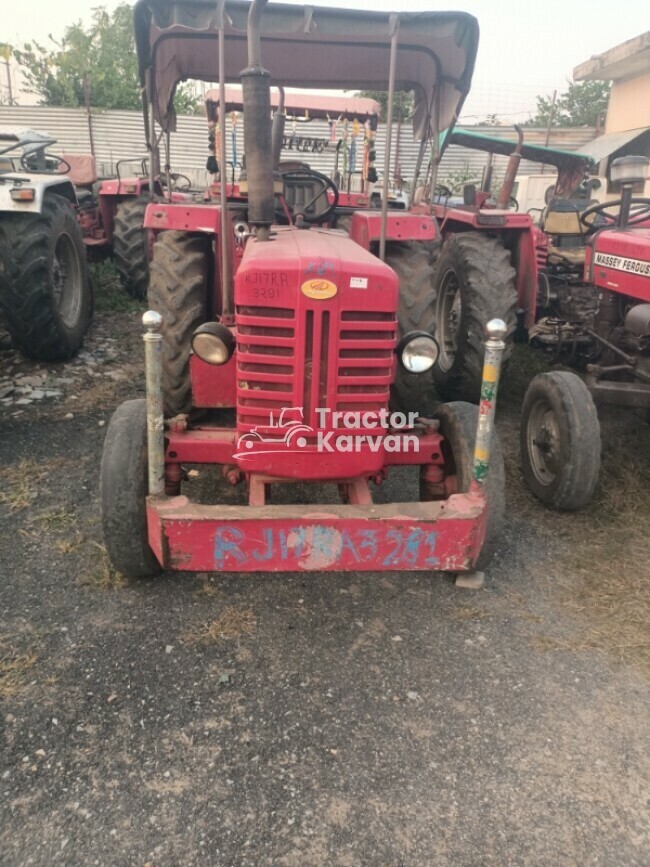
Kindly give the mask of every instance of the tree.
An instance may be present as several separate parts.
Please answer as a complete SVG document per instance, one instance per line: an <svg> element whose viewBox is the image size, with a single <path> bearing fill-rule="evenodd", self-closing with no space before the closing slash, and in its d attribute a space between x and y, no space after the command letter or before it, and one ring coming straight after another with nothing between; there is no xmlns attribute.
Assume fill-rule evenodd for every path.
<svg viewBox="0 0 650 867"><path fill-rule="evenodd" d="M140 86L133 30L132 6L122 3L109 13L104 6L94 9L90 26L86 29L80 21L65 28L63 38L57 42L51 35L49 47L30 42L13 52L23 69L27 92L37 94L42 105L78 107L85 104L84 87L88 88L90 103L94 108L132 110L141 109ZM176 110L180 113L195 113L198 101L186 84L177 89L175 100Z"/></svg>
<svg viewBox="0 0 650 867"><path fill-rule="evenodd" d="M557 97L554 109L552 98L545 96L536 96L537 108L536 114L527 121L524 125L548 127L550 117L552 127L564 126L569 127L596 126L600 116L606 112L608 104L611 82L589 81L576 83L568 82L568 90Z"/></svg>
<svg viewBox="0 0 650 867"><path fill-rule="evenodd" d="M393 110L393 120L407 120L412 116L414 108L414 96L412 91L408 92L397 92L395 96ZM355 96L372 99L378 102L381 106L380 113L380 120L386 121L387 115L388 93L383 91L376 91L364 90L356 93Z"/></svg>

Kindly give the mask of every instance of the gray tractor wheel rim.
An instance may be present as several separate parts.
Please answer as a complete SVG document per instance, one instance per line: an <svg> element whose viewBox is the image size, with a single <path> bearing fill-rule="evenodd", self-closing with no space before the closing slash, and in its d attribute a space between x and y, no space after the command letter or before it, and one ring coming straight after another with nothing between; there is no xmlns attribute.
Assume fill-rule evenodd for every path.
<svg viewBox="0 0 650 867"><path fill-rule="evenodd" d="M459 281L454 269L450 269L444 274L438 294L436 309L436 334L440 349L438 364L442 370L447 371L453 366L458 346L458 332L460 327L461 309L461 298Z"/></svg>
<svg viewBox="0 0 650 867"><path fill-rule="evenodd" d="M82 304L82 272L81 265L73 239L69 234L64 232L56 240L52 266L53 288L54 299L57 311L63 322L68 328L73 328L78 320Z"/></svg>
<svg viewBox="0 0 650 867"><path fill-rule="evenodd" d="M532 470L538 482L545 486L552 485L558 475L560 460L560 431L557 417L553 409L547 401L540 399L533 405L528 418L526 434L528 452Z"/></svg>

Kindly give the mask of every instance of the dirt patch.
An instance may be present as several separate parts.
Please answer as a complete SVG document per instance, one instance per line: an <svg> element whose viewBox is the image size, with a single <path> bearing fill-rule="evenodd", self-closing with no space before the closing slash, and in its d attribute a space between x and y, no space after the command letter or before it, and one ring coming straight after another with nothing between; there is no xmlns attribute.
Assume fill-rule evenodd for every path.
<svg viewBox="0 0 650 867"><path fill-rule="evenodd" d="M612 571L646 554L636 546L648 508L642 490L609 496L623 457L636 475L644 461L631 417L603 417L606 457L601 492L590 513L560 517L543 509L522 487L517 454L517 399L504 394L500 416L509 473L509 518L501 546L481 592L459 592L445 576L420 573L373 574L163 575L154 580L123 582L106 570L99 516L98 469L105 423L118 401L143 394L139 312L99 310L94 329L110 328L123 357L109 362L110 369L138 371L104 392L99 377L82 375L90 397L78 411L62 410L64 400L1 411L0 491L11 492L22 460L30 483L26 507L0 503L0 648L6 691L0 697L0 844L2 865L115 865L264 867L275 864L409 867L523 864L614 864L631 867L648 862L648 691L634 652L621 655L609 638L578 652L580 634L604 631L625 594L615 589L603 608L587 591L604 563ZM208 472L195 485L215 496ZM598 542L587 575L585 558ZM386 482L400 493L401 477ZM184 641L188 631L206 640ZM547 651L550 640L563 650Z"/></svg>

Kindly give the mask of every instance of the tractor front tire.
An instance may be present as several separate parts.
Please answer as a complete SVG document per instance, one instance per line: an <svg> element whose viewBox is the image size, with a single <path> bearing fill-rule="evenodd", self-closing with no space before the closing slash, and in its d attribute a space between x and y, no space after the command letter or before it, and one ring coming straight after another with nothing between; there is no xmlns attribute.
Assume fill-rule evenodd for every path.
<svg viewBox="0 0 650 867"><path fill-rule="evenodd" d="M212 248L209 236L167 230L159 235L154 247L148 296L149 307L162 315L162 330L163 397L166 417L188 412L192 407L189 363L192 336L197 327L205 322L208 314L208 278Z"/></svg>
<svg viewBox="0 0 650 867"><path fill-rule="evenodd" d="M117 205L113 233L113 254L122 285L128 294L139 300L146 298L149 284L149 262L150 254L149 231L143 227L146 208L150 201L148 197L126 198Z"/></svg>
<svg viewBox="0 0 650 867"><path fill-rule="evenodd" d="M440 354L433 371L437 392L445 400L460 400L478 403L480 398L486 324L494 318L502 319L507 325L506 344L503 359L504 364L512 350L516 326L517 294L515 281L516 275L510 259L510 254L498 238L475 232L467 232L450 236L444 243L435 264L434 278L436 335L440 348Z"/></svg>
<svg viewBox="0 0 650 867"><path fill-rule="evenodd" d="M433 269L431 265L432 244L411 241L400 243L390 243L387 250L386 262L396 273L399 279L398 324L398 338L412 331L424 331L434 336L435 322L435 291L433 287ZM398 363L395 381L391 390L391 407L397 412L417 412L424 417L430 417L433 411L435 392L432 372L411 375Z"/></svg>
<svg viewBox="0 0 650 867"><path fill-rule="evenodd" d="M528 487L543 504L553 509L571 511L583 507L592 497L598 481L601 457L600 427L596 407L587 386L575 373L560 371L552 371L537 375L531 382L524 397L520 431L520 448L523 476Z"/></svg>
<svg viewBox="0 0 650 867"><path fill-rule="evenodd" d="M48 193L44 199L41 213L3 214L2 221L0 311L14 346L27 357L42 362L67 361L80 349L92 316L93 301L82 234L70 202L62 196Z"/></svg>
<svg viewBox="0 0 650 867"><path fill-rule="evenodd" d="M455 476L455 489L457 493L465 493L469 491L473 475L474 447L479 415L478 407L472 404L458 401L439 405L433 417L440 422L439 430L444 438L442 447L445 464L446 474ZM484 569L492 558L503 530L505 519L505 472L503 456L498 436L495 430L492 437L488 475L484 485L488 508L487 528L484 543L475 567L478 571Z"/></svg>
<svg viewBox="0 0 650 867"><path fill-rule="evenodd" d="M148 543L146 511L146 500L148 481L146 400L142 399L125 401L116 410L111 418L105 438L100 471L100 490L104 539L109 558L114 568L126 577L145 577L157 575L162 570Z"/></svg>

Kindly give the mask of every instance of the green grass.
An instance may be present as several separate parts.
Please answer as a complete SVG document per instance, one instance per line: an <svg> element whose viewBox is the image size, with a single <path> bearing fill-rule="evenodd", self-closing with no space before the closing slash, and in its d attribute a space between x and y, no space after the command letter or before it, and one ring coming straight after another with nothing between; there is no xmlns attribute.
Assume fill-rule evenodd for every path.
<svg viewBox="0 0 650 867"><path fill-rule="evenodd" d="M95 308L97 312L112 312L116 313L127 312L136 312L144 309L144 304L132 298L122 287L117 269L113 261L107 260L90 265L90 272L93 283L95 296Z"/></svg>

